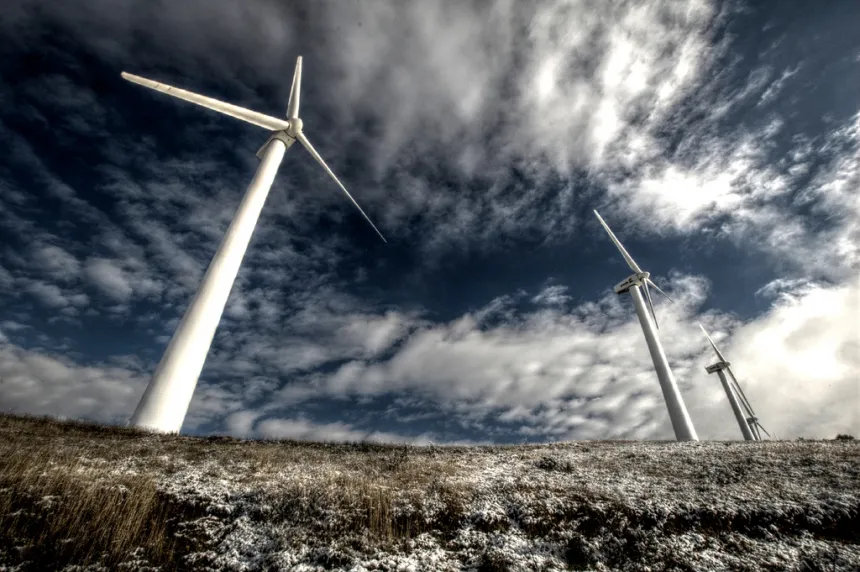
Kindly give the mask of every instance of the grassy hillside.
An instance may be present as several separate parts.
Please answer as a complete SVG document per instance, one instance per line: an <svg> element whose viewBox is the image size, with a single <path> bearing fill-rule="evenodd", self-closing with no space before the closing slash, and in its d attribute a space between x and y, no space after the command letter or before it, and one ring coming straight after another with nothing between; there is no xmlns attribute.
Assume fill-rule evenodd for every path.
<svg viewBox="0 0 860 572"><path fill-rule="evenodd" d="M499 570L860 570L860 444L856 441L710 442L693 443L588 441L536 446L462 447L419 447L267 441L152 435L130 429L2 415L0 427L0 570L386 570L390 571Z"/></svg>

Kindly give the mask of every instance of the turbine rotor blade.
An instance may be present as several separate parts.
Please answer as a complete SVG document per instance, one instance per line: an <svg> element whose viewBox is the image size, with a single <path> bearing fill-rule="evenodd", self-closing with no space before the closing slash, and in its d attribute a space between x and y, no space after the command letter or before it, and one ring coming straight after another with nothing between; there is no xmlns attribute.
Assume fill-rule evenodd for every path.
<svg viewBox="0 0 860 572"><path fill-rule="evenodd" d="M720 361L725 362L725 359L705 329L701 323L698 324L705 335Z"/></svg>
<svg viewBox="0 0 860 572"><path fill-rule="evenodd" d="M610 237L621 253L631 270L637 273L642 273L641 269L632 258L597 211L593 211Z"/></svg>
<svg viewBox="0 0 860 572"><path fill-rule="evenodd" d="M329 168L321 157L316 151L303 133L300 132L295 135L298 140L332 178L355 206L384 242L388 243L385 238L358 204L335 175Z"/></svg>
<svg viewBox="0 0 860 572"><path fill-rule="evenodd" d="M128 81L201 106L272 131L284 130L289 127L289 122L244 108L185 90L161 83L122 71L121 76Z"/></svg>
<svg viewBox="0 0 860 572"><path fill-rule="evenodd" d="M648 305L650 313L655 323L655 327L659 330L659 326L654 309L653 305L653 301L650 293L647 280L642 282L644 287L646 298Z"/></svg>
<svg viewBox="0 0 860 572"><path fill-rule="evenodd" d="M295 68L288 104L287 117L291 119L297 118L299 113L300 94L302 69L302 56L298 56Z"/></svg>
<svg viewBox="0 0 860 572"><path fill-rule="evenodd" d="M671 302L674 303L674 300L670 297L663 291L659 287L656 283L649 278L647 278L646 281L648 283L653 287L666 298Z"/></svg>

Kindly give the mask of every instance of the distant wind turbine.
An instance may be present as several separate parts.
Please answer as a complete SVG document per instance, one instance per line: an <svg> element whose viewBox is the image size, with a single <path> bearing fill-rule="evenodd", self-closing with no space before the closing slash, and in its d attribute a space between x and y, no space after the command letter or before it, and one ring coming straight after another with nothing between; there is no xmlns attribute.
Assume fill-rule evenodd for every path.
<svg viewBox="0 0 860 572"><path fill-rule="evenodd" d="M649 288L649 285L665 296L669 298L650 278L650 273L642 270L632 258L596 210L594 212L600 222L634 274L615 286L614 291L620 295L626 292L630 294L648 346L661 387L677 441L698 441L697 435L671 370L657 333L658 325ZM645 288L645 299L644 300L639 287Z"/></svg>
<svg viewBox="0 0 860 572"><path fill-rule="evenodd" d="M121 76L129 81L216 111L272 131L270 137L257 153L260 164L217 251L214 256L199 287L174 334L130 421L131 425L163 432L179 432L182 425L213 338L262 208L286 150L298 140L335 182L384 241L384 237L315 150L303 132L303 124L299 112L302 60L299 55L295 69L289 99L286 120L273 117L124 72Z"/></svg>
<svg viewBox="0 0 860 572"><path fill-rule="evenodd" d="M717 372L745 440L750 441L757 441L762 439L758 430L759 428L770 437L769 433L758 423L758 419L737 381L731 369L730 364L723 356L701 323L699 325L719 359L717 363L705 368L708 374ZM728 371L731 382L726 377L724 371Z"/></svg>

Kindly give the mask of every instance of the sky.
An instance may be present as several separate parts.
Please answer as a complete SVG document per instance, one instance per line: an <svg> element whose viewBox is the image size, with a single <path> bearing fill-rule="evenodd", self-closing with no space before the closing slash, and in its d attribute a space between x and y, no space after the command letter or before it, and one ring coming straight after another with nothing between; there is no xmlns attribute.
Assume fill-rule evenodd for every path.
<svg viewBox="0 0 860 572"><path fill-rule="evenodd" d="M0 411L127 424L253 175L267 131L121 80L122 70L284 118L296 56L303 55L302 108L305 134L389 241L384 243L304 149L294 145L285 156L228 301L182 430L191 435L424 443L537 443L584 439L674 439L674 432L631 299L612 290L631 273L592 213L597 208L633 257L674 300L654 299L662 342L700 440L742 438L719 380L704 369L717 360L696 323L703 323L729 361L763 426L778 438L860 435L860 154L860 6L857 2L559 1L385 2L190 0L181 3L134 0L11 0L0 24L0 284Z"/></svg>

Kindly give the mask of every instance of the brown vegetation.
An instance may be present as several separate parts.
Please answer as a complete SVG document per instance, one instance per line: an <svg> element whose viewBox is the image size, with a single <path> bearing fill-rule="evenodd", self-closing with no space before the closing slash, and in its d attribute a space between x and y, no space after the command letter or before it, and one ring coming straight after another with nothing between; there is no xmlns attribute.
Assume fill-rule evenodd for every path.
<svg viewBox="0 0 860 572"><path fill-rule="evenodd" d="M547 562L583 570L600 562L614 569L681 558L665 544L690 532L704 535L730 559L746 543L786 542L832 550L836 562L860 561L860 463L860 446L849 440L760 443L571 443L534 446L474 447L418 447L249 440L220 437L199 438L152 434L126 428L3 415L0 419L0 557L0 566L25 564L22 570L61 569L65 564L100 564L112 569L226 569L219 552L241 535L244 521L251 536L265 533L252 569L279 570L276 554L291 554L328 569L345 569L375 551L408 553L431 536L438 545L459 551L459 564L481 570L518 570L511 554L488 542L514 533L544 547L544 559L532 568L554 569ZM480 544L463 549L464 531L475 531Z"/></svg>

